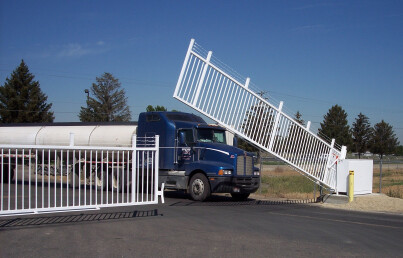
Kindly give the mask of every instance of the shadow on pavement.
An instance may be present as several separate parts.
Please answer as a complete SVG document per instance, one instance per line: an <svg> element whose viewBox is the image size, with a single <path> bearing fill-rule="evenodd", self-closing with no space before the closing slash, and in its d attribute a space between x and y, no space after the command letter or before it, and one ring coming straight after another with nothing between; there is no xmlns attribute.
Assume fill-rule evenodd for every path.
<svg viewBox="0 0 403 258"><path fill-rule="evenodd" d="M188 196L184 192L174 191L165 191L164 194L166 198L177 199L183 199L175 202L169 205L172 206L239 206L244 205L251 206L274 205L280 205L299 204L316 203L315 199L295 200L258 200L250 198L245 201L234 201L231 197L222 195L212 195L209 199L204 202L201 202L189 200Z"/></svg>
<svg viewBox="0 0 403 258"><path fill-rule="evenodd" d="M29 218L15 218L3 220L0 220L0 229L15 228L33 226L49 225L53 225L71 223L77 223L99 221L119 220L124 219L129 219L141 217L152 217L161 216L163 215L158 213L158 209L153 209L155 210L143 211L117 212L102 213L90 214L66 215L60 216L48 216Z"/></svg>

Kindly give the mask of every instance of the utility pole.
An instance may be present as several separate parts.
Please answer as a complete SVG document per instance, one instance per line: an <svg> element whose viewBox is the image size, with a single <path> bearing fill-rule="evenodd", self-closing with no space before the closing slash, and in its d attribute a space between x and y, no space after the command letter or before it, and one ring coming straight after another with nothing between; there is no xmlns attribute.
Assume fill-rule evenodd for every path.
<svg viewBox="0 0 403 258"><path fill-rule="evenodd" d="M84 91L87 95L87 107L88 109L89 95L89 91L90 90L86 89Z"/></svg>

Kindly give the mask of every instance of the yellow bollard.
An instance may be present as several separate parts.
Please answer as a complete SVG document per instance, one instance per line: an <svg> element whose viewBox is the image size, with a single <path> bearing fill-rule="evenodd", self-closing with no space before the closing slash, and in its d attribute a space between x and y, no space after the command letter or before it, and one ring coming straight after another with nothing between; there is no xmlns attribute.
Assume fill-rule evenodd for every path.
<svg viewBox="0 0 403 258"><path fill-rule="evenodd" d="M354 171L349 171L349 188L348 190L349 202L352 202L354 198Z"/></svg>

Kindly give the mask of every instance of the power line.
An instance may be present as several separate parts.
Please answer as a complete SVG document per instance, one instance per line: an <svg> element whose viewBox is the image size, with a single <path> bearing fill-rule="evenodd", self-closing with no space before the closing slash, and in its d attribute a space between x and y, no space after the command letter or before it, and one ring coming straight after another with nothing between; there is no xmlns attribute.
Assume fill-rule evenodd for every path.
<svg viewBox="0 0 403 258"><path fill-rule="evenodd" d="M175 84L172 82L159 81L139 80L135 80L130 78L122 77L118 78L119 82L124 83L142 85L149 85L157 87L173 87L171 86ZM52 74L44 73L38 72L40 73L35 73L35 75L40 75L59 78L72 79L84 80L91 81L95 81L98 76L88 77L90 76L89 74L87 78L86 76L68 75L64 75ZM0 71L4 71L7 72L8 70L0 68Z"/></svg>

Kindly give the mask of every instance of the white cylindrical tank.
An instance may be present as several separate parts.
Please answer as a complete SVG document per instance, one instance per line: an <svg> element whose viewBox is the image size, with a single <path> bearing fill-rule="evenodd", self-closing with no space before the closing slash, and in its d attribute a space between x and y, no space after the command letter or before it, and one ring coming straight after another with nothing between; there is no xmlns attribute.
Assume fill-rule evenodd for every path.
<svg viewBox="0 0 403 258"><path fill-rule="evenodd" d="M24 127L26 126L18 127L14 126L10 127L6 126L7 127L0 127L0 144L6 144L27 145L35 145L36 143L36 137L39 131L41 130L42 126L36 126Z"/></svg>
<svg viewBox="0 0 403 258"><path fill-rule="evenodd" d="M70 133L74 133L74 145L81 146L89 146L89 138L92 132L97 126L44 126L38 133L36 138L35 145L59 145L68 146L70 142Z"/></svg>
<svg viewBox="0 0 403 258"><path fill-rule="evenodd" d="M132 146L132 136L136 134L137 130L137 126L132 125L132 126L121 125L119 126L99 126L95 128L89 138L89 144L87 145L94 146L105 146L124 147L128 147Z"/></svg>
<svg viewBox="0 0 403 258"><path fill-rule="evenodd" d="M66 146L70 145L70 133L74 133L74 145L79 146L103 146L124 147L128 147L132 146L132 137L137 131L137 125L78 125L32 126L6 126L0 127L0 144L31 145L57 145Z"/></svg>

